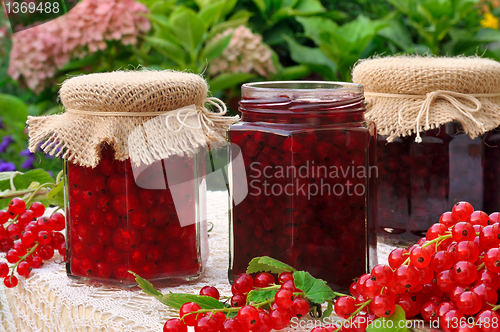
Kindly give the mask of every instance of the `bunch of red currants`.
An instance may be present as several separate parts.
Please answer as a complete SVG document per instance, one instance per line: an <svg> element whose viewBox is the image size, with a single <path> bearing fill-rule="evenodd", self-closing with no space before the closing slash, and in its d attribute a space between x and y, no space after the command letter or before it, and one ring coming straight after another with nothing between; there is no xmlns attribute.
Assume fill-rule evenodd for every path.
<svg viewBox="0 0 500 332"><path fill-rule="evenodd" d="M10 265L4 262L0 262L0 275L6 287L13 288L18 284L18 279L14 274L15 270L19 276L28 277L32 269L41 267L43 262L52 258L56 250L64 257L66 257L66 249L65 236L59 232L65 229L65 218L63 214L56 212L49 217L44 216L45 210L45 206L39 202L34 202L26 210L26 203L23 199L15 197L9 202L8 209L0 211L0 252L6 252L6 259Z"/></svg>
<svg viewBox="0 0 500 332"><path fill-rule="evenodd" d="M265 272L259 274L254 278L246 273L240 274L232 286L233 295L230 300L231 306L221 309L203 309L197 304L193 302L184 303L180 309L179 318L174 318L167 321L163 327L163 332L187 332L187 326L194 326L195 332L268 332L272 330L280 330L286 327L293 317L302 318L310 311L309 303L303 297L303 292L295 287L292 272L282 272L278 277L279 284L275 284L275 279L272 274ZM273 290L277 291L274 296L264 301L255 303L247 301L247 297L252 290ZM209 296L219 300L219 292L215 287L205 286L200 290L200 295Z"/></svg>
<svg viewBox="0 0 500 332"><path fill-rule="evenodd" d="M500 316L497 312L500 307L498 303L498 293L500 286L500 214L496 213L489 215L482 211L475 211L467 201L455 204L451 212L443 213L438 223L431 226L424 237L407 249L399 248L392 251L389 256L389 265L376 265L369 274L364 274L350 286L351 296L344 296L337 299L334 310L338 316L348 319L349 323L342 327L341 332L364 332L371 321L379 317L390 317L398 304L404 311L407 319L420 317L434 327L439 327L446 332L500 332Z"/></svg>

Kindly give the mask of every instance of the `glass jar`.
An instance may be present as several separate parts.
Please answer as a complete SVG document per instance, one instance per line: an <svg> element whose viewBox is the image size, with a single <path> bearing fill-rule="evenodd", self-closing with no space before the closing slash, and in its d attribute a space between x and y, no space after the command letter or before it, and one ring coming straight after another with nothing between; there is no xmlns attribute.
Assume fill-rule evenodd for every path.
<svg viewBox="0 0 500 332"><path fill-rule="evenodd" d="M130 270L151 281L162 280L182 281L195 279L201 275L208 257L205 198L201 196L206 191L204 179L205 173L204 159L196 156L192 158L177 156L155 162L148 166L133 166L129 159L122 161L115 160L113 148L106 146L102 149L99 165L94 168L80 166L69 162L65 162L67 234L67 272L71 277L131 285L135 284L134 276L128 272Z"/></svg>
<svg viewBox="0 0 500 332"><path fill-rule="evenodd" d="M497 128L488 132L484 136L484 163L483 161L484 169L484 177L483 181L484 187L484 210L488 213L492 213L500 211L500 136L500 128Z"/></svg>
<svg viewBox="0 0 500 332"><path fill-rule="evenodd" d="M487 209L484 203L483 172L483 153L488 150L481 137L472 139L462 131L459 124L452 122L421 133L422 143L415 142L415 134L404 137L397 137L392 143L386 143L387 136L377 136L377 163L379 174L377 185L377 218L380 229L379 234L383 242L400 245L406 245L423 237L430 226L439 221L441 214L449 210L457 201L469 201L476 210Z"/></svg>
<svg viewBox="0 0 500 332"><path fill-rule="evenodd" d="M355 84L328 82L269 82L243 84L240 105L242 120L229 128L228 135L231 144L230 191L231 196L230 231L230 279L245 271L247 265L252 258L260 256L270 256L325 280L336 289L347 289L354 278L370 270L376 263L376 227L374 205L375 154L376 131L374 125L364 119L364 100L362 86ZM241 153L242 159L236 157Z"/></svg>

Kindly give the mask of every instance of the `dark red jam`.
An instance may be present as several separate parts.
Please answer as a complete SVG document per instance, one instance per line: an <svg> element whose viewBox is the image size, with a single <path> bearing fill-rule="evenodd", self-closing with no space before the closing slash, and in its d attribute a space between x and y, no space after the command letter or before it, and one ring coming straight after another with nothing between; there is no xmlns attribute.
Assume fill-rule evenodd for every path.
<svg viewBox="0 0 500 332"><path fill-rule="evenodd" d="M442 213L449 210L458 201L469 201L476 209L491 213L499 209L499 188L494 188L500 175L498 157L498 143L500 135L496 134L489 135L490 143L480 137L472 139L462 131L458 124L448 123L438 128L422 132L422 143L415 143L415 135L397 138L391 143L386 142L386 136L379 136L377 142L377 157L379 176L377 183L377 218L380 229L379 234L383 241L395 244L407 244L418 241L432 224L438 222Z"/></svg>
<svg viewBox="0 0 500 332"><path fill-rule="evenodd" d="M165 175L165 169L176 165L176 175L180 178L192 179L194 172L193 159L185 157L174 157L164 161L158 161L144 169L133 171L130 160L118 161L114 159L114 150L108 147L103 149L100 164L96 168L82 167L68 162L66 171L67 179L67 220L68 244L67 269L70 276L129 284L135 284L134 276L127 271L131 270L144 278L152 280L167 279L191 279L199 276L202 270L199 223L195 221L196 202L194 181L176 184L174 190Z"/></svg>
<svg viewBox="0 0 500 332"><path fill-rule="evenodd" d="M355 277L366 272L376 258L376 231L373 200L373 182L376 176L374 161L375 127L363 121L364 103L361 91L340 93L336 90L339 85L319 89L286 90L286 82L282 90L277 89L275 98L259 95L261 89L252 90L252 86L243 89L243 100L239 103L243 121L230 127L229 136L232 157L231 178L232 213L230 218L231 246L230 279L242 273L251 259L258 256L270 256L325 280L337 289L347 289Z"/></svg>

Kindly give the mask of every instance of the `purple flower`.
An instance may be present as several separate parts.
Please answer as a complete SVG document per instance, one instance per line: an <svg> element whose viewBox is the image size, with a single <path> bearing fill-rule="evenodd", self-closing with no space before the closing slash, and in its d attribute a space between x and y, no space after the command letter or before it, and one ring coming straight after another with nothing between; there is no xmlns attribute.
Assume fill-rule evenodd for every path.
<svg viewBox="0 0 500 332"><path fill-rule="evenodd" d="M16 169L16 167L13 163L4 161L5 160L0 160L0 172L13 171L17 170Z"/></svg>
<svg viewBox="0 0 500 332"><path fill-rule="evenodd" d="M6 136L4 136L1 143L0 144L0 152L2 153L6 152L7 149L10 144L10 143L14 141L12 137L8 135Z"/></svg>
<svg viewBox="0 0 500 332"><path fill-rule="evenodd" d="M35 157L36 156L32 155L28 157L27 160L22 163L21 167L25 169L33 169L34 167L34 161Z"/></svg>
<svg viewBox="0 0 500 332"><path fill-rule="evenodd" d="M19 153L19 156L31 156L34 154L30 152L29 149L26 149L24 150Z"/></svg>
<svg viewBox="0 0 500 332"><path fill-rule="evenodd" d="M52 178L54 178L53 172L51 171L47 171Z"/></svg>

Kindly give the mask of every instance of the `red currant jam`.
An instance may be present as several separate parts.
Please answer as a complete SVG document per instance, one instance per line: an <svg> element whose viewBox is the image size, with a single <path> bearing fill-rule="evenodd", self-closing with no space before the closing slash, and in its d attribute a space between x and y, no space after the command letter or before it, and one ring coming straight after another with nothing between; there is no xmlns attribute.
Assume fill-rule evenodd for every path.
<svg viewBox="0 0 500 332"><path fill-rule="evenodd" d="M66 176L67 242L68 249L67 264L68 274L73 277L134 285L135 277L127 271L130 270L149 280L190 280L200 276L208 255L204 203L198 200L199 185L205 182L192 179L197 167L198 176L205 166L191 158L178 156L156 162L146 167L132 167L130 160L121 161L115 160L113 149L107 146L102 150L100 164L96 168L84 167L66 162L65 167Z"/></svg>
<svg viewBox="0 0 500 332"><path fill-rule="evenodd" d="M357 275L365 273L376 263L376 231L373 200L373 183L376 177L374 161L375 129L373 124L364 120L364 100L361 87L354 84L315 82L269 82L243 85L240 106L242 121L230 127L228 134L231 145L231 193L232 211L230 217L231 250L230 265L230 279L242 273L251 259L258 256L270 256L325 280L336 289L348 289L352 281Z"/></svg>
<svg viewBox="0 0 500 332"><path fill-rule="evenodd" d="M442 213L459 201L469 201L476 209L491 213L498 210L500 206L494 203L491 197L500 197L497 193L491 190L497 177L494 171L490 170L491 165L498 165L498 160L488 163L486 159L497 151L498 144L483 142L482 136L472 139L455 123L448 123L434 129L421 132L422 143L415 142L415 135L396 138L392 143L387 143L386 136L377 136L377 163L379 174L377 185L377 217L379 228L379 235L382 241L394 244L407 244L418 241L434 223L438 222Z"/></svg>

